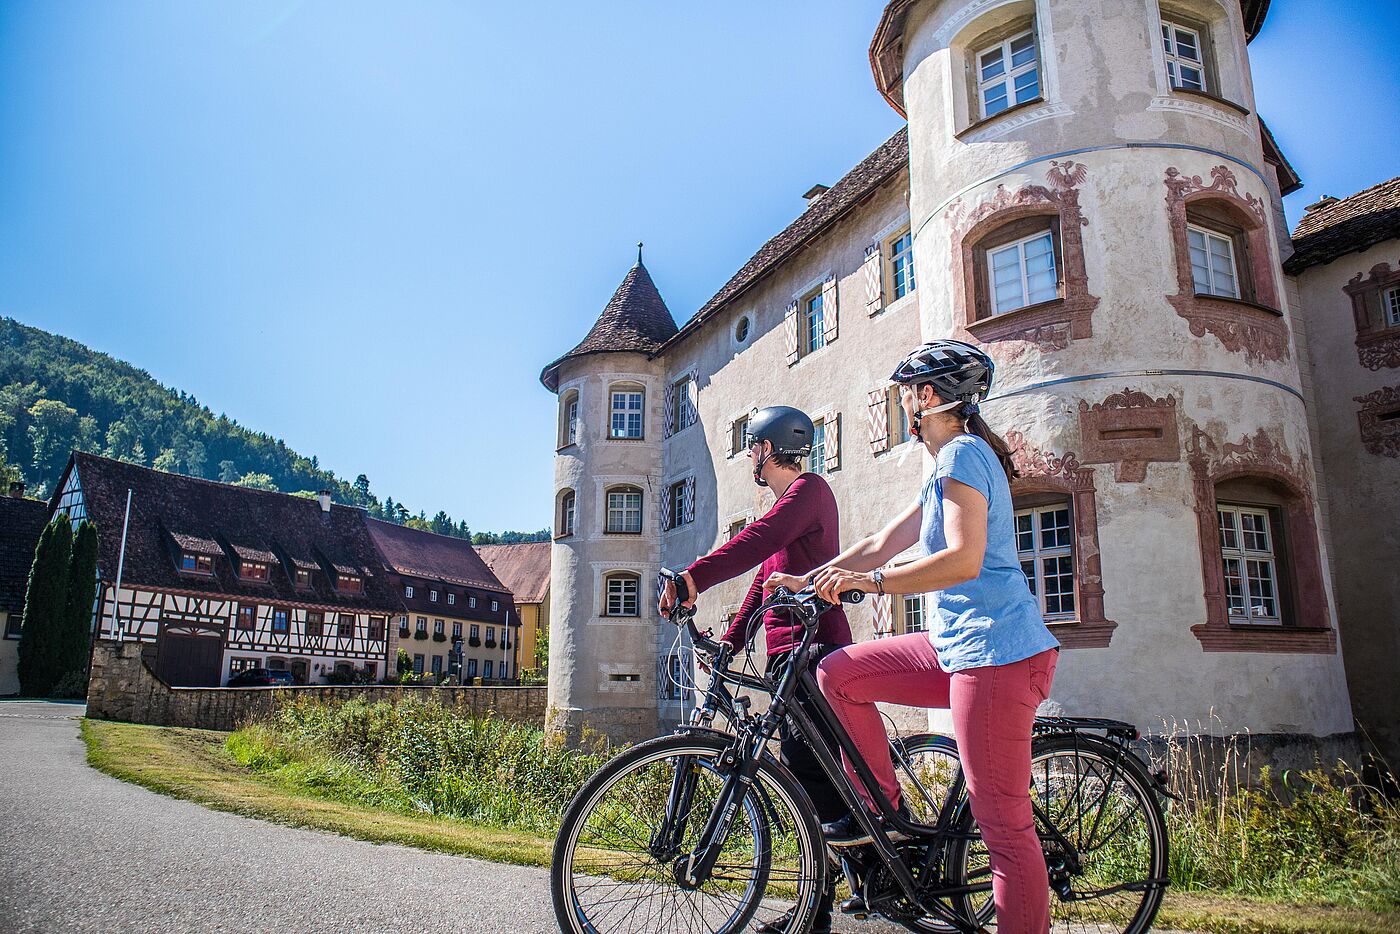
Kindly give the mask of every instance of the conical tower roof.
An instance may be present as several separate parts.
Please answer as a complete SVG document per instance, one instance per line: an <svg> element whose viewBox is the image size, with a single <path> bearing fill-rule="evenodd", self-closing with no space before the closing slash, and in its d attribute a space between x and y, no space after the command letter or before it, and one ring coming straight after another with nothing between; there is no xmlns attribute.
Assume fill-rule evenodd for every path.
<svg viewBox="0 0 1400 934"><path fill-rule="evenodd" d="M541 382L552 391L557 390L559 366L566 360L590 354L616 352L637 352L650 355L678 331L673 318L639 255L637 263L629 271L587 336L572 350L543 369Z"/></svg>

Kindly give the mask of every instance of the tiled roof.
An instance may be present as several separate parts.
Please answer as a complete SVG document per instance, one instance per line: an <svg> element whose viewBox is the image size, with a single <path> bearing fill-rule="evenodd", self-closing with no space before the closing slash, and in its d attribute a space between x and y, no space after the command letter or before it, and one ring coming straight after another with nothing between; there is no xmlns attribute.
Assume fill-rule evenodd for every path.
<svg viewBox="0 0 1400 934"><path fill-rule="evenodd" d="M29 575L40 534L47 523L48 507L44 501L4 496L0 496L0 610L17 615L23 612Z"/></svg>
<svg viewBox="0 0 1400 934"><path fill-rule="evenodd" d="M476 587L502 593L512 592L493 573L470 543L466 540L411 528L367 517L367 527L385 565L401 575Z"/></svg>
<svg viewBox="0 0 1400 934"><path fill-rule="evenodd" d="M551 541L480 546L476 549L494 573L513 593L517 604L541 603L548 594L551 574Z"/></svg>
<svg viewBox="0 0 1400 934"><path fill-rule="evenodd" d="M378 558L361 509L333 504L326 514L315 499L246 488L160 471L76 451L67 470L76 469L88 517L97 525L102 578L115 580L128 488L133 493L123 574L124 583L272 602L340 606L394 614L402 606ZM203 554L208 542L221 542L213 576L181 574L177 566L178 553L188 542ZM242 553L261 560L274 558L267 583L240 580L234 573L232 555ZM363 595L335 592L328 571L361 575L364 586ZM314 568L310 589L296 589L286 568L291 564Z"/></svg>
<svg viewBox="0 0 1400 934"><path fill-rule="evenodd" d="M1339 200L1308 210L1292 234L1294 252L1284 263L1285 272L1296 274L1311 266L1330 262L1345 254L1362 251L1380 242L1400 238L1400 176Z"/></svg>
<svg viewBox="0 0 1400 934"><path fill-rule="evenodd" d="M610 352L638 352L649 354L656 352L677 330L674 320L649 273L640 261L631 268L589 333L576 347L544 369L540 378L551 391L557 386L557 369L567 359L588 354Z"/></svg>
<svg viewBox="0 0 1400 934"><path fill-rule="evenodd" d="M908 165L907 128L901 128L816 200L791 224L764 244L745 264L680 330L667 344L675 344L695 331L712 315L755 284L798 250L826 230L874 191Z"/></svg>

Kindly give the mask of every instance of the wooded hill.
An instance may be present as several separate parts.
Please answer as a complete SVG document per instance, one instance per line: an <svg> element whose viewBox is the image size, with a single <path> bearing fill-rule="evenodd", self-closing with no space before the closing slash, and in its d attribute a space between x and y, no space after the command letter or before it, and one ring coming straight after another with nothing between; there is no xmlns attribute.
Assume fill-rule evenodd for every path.
<svg viewBox="0 0 1400 934"><path fill-rule="evenodd" d="M347 482L268 434L249 431L222 413L216 414L191 395L159 384L149 373L77 342L0 316L0 480L23 479L31 496L49 496L71 452L75 448L171 472L306 496L328 488L337 502L362 506L373 516L487 544L545 540L547 532L471 533L465 520L457 521L441 510L430 518L425 511L412 512L404 503L374 495L364 473Z"/></svg>

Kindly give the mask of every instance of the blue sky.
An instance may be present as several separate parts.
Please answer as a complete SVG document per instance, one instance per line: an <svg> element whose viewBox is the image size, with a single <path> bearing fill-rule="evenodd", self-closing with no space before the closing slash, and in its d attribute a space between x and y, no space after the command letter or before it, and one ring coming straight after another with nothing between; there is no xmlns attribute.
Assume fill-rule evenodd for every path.
<svg viewBox="0 0 1400 934"><path fill-rule="evenodd" d="M441 508L479 529L541 528L550 516L554 400L536 381L540 367L581 338L646 240L646 262L677 319L689 317L762 242L798 214L812 182L832 182L901 125L873 89L865 53L881 4L870 0L674 3L613 2L516 4L289 0L88 3L10 0L0 5L0 313L76 339L139 366L253 429L275 434L343 475L368 474L375 490L431 512ZM1321 194L1344 195L1400 173L1393 128L1400 124L1400 67L1389 43L1400 30L1400 5L1276 0L1251 53L1259 108L1307 186L1286 201L1291 223Z"/></svg>

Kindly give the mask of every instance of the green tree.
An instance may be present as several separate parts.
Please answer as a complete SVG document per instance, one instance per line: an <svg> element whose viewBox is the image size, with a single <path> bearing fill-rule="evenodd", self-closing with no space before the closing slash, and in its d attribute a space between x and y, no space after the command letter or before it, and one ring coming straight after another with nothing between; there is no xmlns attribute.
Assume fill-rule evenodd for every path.
<svg viewBox="0 0 1400 934"><path fill-rule="evenodd" d="M166 448L158 454L152 464L153 468L164 472L173 473L179 472L180 468L180 460L178 455L173 448Z"/></svg>
<svg viewBox="0 0 1400 934"><path fill-rule="evenodd" d="M48 695L58 679L56 645L56 636L67 608L68 575L72 548L72 527L66 513L61 513L41 532L29 578L18 653L18 674L22 693L28 696L41 697Z"/></svg>
<svg viewBox="0 0 1400 934"><path fill-rule="evenodd" d="M54 637L54 659L55 685L69 678L69 683L86 683L80 677L86 673L89 657L89 646L97 588L98 539L95 526L84 519L79 525L73 540L67 578L67 599L64 615Z"/></svg>
<svg viewBox="0 0 1400 934"><path fill-rule="evenodd" d="M396 671L400 676L413 671L413 662L408 652L404 649L400 647L398 650L396 660Z"/></svg>
<svg viewBox="0 0 1400 934"><path fill-rule="evenodd" d="M190 442L184 457L186 472L191 476L202 477L207 461L207 453L205 445L201 441L195 440Z"/></svg>
<svg viewBox="0 0 1400 934"><path fill-rule="evenodd" d="M236 481L236 485L249 488L272 491L278 491L277 487L271 476L265 473L246 473Z"/></svg>
<svg viewBox="0 0 1400 934"><path fill-rule="evenodd" d="M229 484L233 484L237 482L240 476L236 463L232 460L224 460L219 463L219 469L218 480L223 483Z"/></svg>
<svg viewBox="0 0 1400 934"><path fill-rule="evenodd" d="M33 451L33 465L37 474L47 480L55 480L65 464L71 451L77 442L80 419L76 410L61 402L47 398L36 401L29 411L31 422L29 430Z"/></svg>

